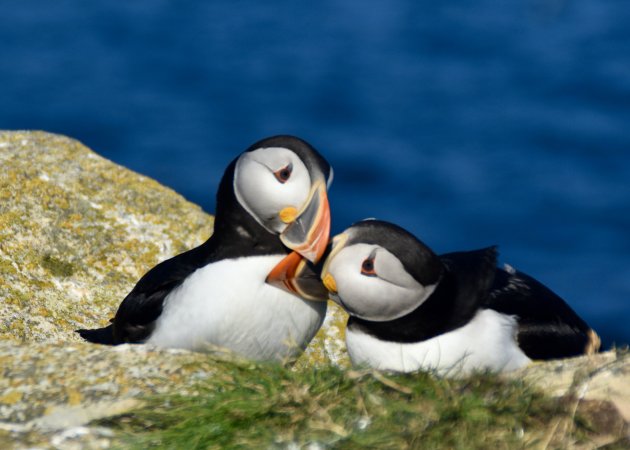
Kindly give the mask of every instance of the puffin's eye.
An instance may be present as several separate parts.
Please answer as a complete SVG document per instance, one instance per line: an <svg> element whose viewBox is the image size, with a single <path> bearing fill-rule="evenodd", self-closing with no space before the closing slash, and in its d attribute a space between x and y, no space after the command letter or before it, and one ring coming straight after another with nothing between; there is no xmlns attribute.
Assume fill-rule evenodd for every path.
<svg viewBox="0 0 630 450"><path fill-rule="evenodd" d="M367 276L374 277L377 275L375 271L374 264L374 258L372 257L367 257L362 263L361 270L361 274Z"/></svg>
<svg viewBox="0 0 630 450"><path fill-rule="evenodd" d="M274 175L279 182L283 184L290 178L292 171L293 167L291 163L288 164L288 165L274 172Z"/></svg>

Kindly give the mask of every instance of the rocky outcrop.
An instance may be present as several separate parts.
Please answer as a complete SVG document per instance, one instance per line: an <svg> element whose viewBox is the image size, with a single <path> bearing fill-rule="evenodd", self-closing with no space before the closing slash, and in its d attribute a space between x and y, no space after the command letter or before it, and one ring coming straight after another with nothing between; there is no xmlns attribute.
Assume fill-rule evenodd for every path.
<svg viewBox="0 0 630 450"><path fill-rule="evenodd" d="M0 448L100 448L111 444L114 437L109 429L88 425L93 420L139 407L144 396L175 391L193 396L196 382L215 373L217 356L129 345L112 348L84 343L73 331L78 328L103 326L139 277L160 261L202 243L212 232L212 217L171 190L150 179L109 162L70 138L39 132L0 132ZM528 380L553 395L575 398L577 407L594 401L608 412L622 429L630 419L630 357L618 351L594 356L535 365L509 375ZM345 315L331 303L324 327L296 365L328 364L348 365L343 340Z"/></svg>
<svg viewBox="0 0 630 450"><path fill-rule="evenodd" d="M630 424L630 352L626 349L618 349L603 353L574 358L541 362L536 362L518 371L508 374L509 377L526 380L531 383L538 386L551 395L556 397L571 396L579 400L586 400L609 401L613 403L623 418Z"/></svg>
<svg viewBox="0 0 630 450"><path fill-rule="evenodd" d="M6 132L0 134L0 268L0 340L16 342L79 342L73 330L79 327L98 325L111 316L120 301L141 275L159 261L201 243L212 232L212 218L177 194L150 179L116 165L100 157L76 141L60 136L37 132Z"/></svg>
<svg viewBox="0 0 630 450"><path fill-rule="evenodd" d="M533 385L562 402L569 415L554 419L549 432L539 448L564 448L565 437L570 435L574 418L579 416L587 420L594 432L590 445L582 448L598 448L610 444L614 448L629 448L630 444L630 352L626 349L619 349L602 353L574 358L533 363L523 369L505 374L507 378L522 380Z"/></svg>
<svg viewBox="0 0 630 450"><path fill-rule="evenodd" d="M99 440L110 441L112 433L97 427L85 427L90 421L122 413L139 406L144 396L176 391L185 395L194 393L194 383L213 374L213 360L206 355L184 351L151 349L141 345L125 345L113 348L79 343L32 343L25 346L2 341L0 348L0 448L23 447L62 447L66 444L96 444Z"/></svg>

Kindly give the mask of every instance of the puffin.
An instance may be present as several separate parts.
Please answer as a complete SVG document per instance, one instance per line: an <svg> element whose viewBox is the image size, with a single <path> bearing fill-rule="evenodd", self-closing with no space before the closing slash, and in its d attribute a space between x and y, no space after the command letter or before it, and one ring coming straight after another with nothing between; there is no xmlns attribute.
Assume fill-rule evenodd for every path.
<svg viewBox="0 0 630 450"><path fill-rule="evenodd" d="M103 328L76 330L88 342L110 345L129 343L144 343L160 347L205 351L227 350L247 359L285 361L293 359L303 351L319 329L325 316L327 295L311 296L307 299L281 288L299 266L301 274L314 273L310 268L321 259L328 243L330 228L330 213L327 191L333 178L333 169L316 149L304 140L293 136L278 135L255 142L228 165L220 182L217 195L213 235L201 245L162 262L148 271L122 301L111 323Z"/></svg>
<svg viewBox="0 0 630 450"><path fill-rule="evenodd" d="M553 359L593 353L599 350L600 339L594 330L561 298L540 282L508 265L497 267L497 246L471 251L463 251L437 255L425 244L403 228L391 223L372 219L359 222L333 238L321 271L321 278L332 299L349 313L346 332L347 350L353 365L397 372L432 371L445 375L457 375L480 371L498 372L515 370L535 360ZM300 285L299 275L292 283Z"/></svg>

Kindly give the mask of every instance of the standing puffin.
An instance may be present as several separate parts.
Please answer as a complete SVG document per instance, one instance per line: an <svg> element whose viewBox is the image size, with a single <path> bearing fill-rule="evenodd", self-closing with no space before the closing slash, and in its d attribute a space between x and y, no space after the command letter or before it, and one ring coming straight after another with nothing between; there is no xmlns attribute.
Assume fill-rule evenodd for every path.
<svg viewBox="0 0 630 450"><path fill-rule="evenodd" d="M477 370L508 371L522 367L534 359L552 359L596 352L600 344L597 334L558 296L535 279L508 266L497 268L497 249L492 247L474 251L450 253L438 256L422 242L400 227L383 221L368 220L357 223L334 238L332 248L323 265L322 280L331 294L331 298L349 313L346 335L347 348L353 364L402 372L429 369L444 374L466 373Z"/></svg>
<svg viewBox="0 0 630 450"><path fill-rule="evenodd" d="M219 186L213 236L200 246L160 263L145 274L121 303L111 324L103 328L77 332L89 342L113 345L125 343L147 343L162 347L180 348L201 351L214 347L226 348L248 358L259 360L284 360L296 356L305 348L321 326L326 310L326 301L307 301L278 287L297 266L303 257L312 262L318 262L326 249L330 228L330 212L326 191L333 177L332 169L323 157L307 142L293 136L274 136L255 143L232 162L225 171Z"/></svg>

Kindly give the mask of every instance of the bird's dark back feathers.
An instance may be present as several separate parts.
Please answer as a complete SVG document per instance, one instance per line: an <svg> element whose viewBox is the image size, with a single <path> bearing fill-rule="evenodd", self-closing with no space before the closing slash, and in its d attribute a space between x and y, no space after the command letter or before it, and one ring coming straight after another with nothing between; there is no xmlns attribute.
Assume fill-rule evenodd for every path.
<svg viewBox="0 0 630 450"><path fill-rule="evenodd" d="M348 323L349 327L357 328L382 340L407 343L423 341L456 329L467 323L482 305L494 280L497 253L495 246L475 251L451 253L440 256L445 270L438 286L431 296L421 305L409 314L395 320L380 322L370 321L350 316Z"/></svg>

